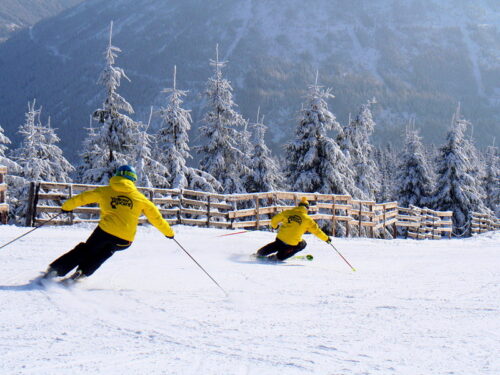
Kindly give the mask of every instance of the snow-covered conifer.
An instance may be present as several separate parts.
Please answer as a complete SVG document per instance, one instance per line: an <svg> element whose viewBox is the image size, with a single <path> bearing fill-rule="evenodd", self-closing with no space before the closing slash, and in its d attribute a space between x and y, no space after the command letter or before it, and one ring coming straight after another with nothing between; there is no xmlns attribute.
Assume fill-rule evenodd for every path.
<svg viewBox="0 0 500 375"><path fill-rule="evenodd" d="M262 192L273 191L281 189L284 184L284 176L276 159L271 155L271 151L267 146L264 138L267 127L263 122L264 117L259 119L260 114L258 112L256 123L253 124L254 132L254 145L252 155L250 168L251 172L248 178L247 185L247 192Z"/></svg>
<svg viewBox="0 0 500 375"><path fill-rule="evenodd" d="M191 118L190 111L182 108L183 97L187 95L187 91L178 89L176 82L176 67L174 67L173 83L173 87L165 89L162 92L169 94L167 101L167 106L160 109L159 113L162 120L162 124L156 136L156 142L154 150L154 159L164 166L167 172L163 174L167 178L166 187L178 189L182 189L187 188L195 190L201 190L209 192L213 192L220 189L220 184L209 174L187 166L187 159L192 158L190 153L188 132L191 127Z"/></svg>
<svg viewBox="0 0 500 375"><path fill-rule="evenodd" d="M26 183L25 179L19 176L22 170L20 165L9 157L7 156L8 146L11 142L9 138L5 135L2 127L0 125L0 166L6 166L8 169L8 173L5 181L8 187L6 194L6 202L12 207L10 211L10 217L13 218L14 208L20 205L19 199L23 188Z"/></svg>
<svg viewBox="0 0 500 375"><path fill-rule="evenodd" d="M26 211L28 188L28 182L48 181L55 182L72 182L69 173L74 170L73 166L64 158L62 150L55 144L60 141L53 128L51 128L49 118L49 125L45 126L41 123L40 118L41 109L35 109L35 100L28 104L28 111L25 116L25 123L19 127L19 132L22 137L21 143L17 149L13 151L14 159L20 167L17 176L11 176L12 180L9 183L9 189L11 192L9 202L12 208L10 215L16 223L22 222Z"/></svg>
<svg viewBox="0 0 500 375"><path fill-rule="evenodd" d="M4 129L3 129L0 124L0 165L4 165L3 163L3 159L6 158L6 151L8 148L7 144L11 144L11 142L9 138L4 134Z"/></svg>
<svg viewBox="0 0 500 375"><path fill-rule="evenodd" d="M500 218L500 160L498 148L491 146L487 148L486 155L486 175L484 181L484 187L486 194L486 205L494 212L496 216Z"/></svg>
<svg viewBox="0 0 500 375"><path fill-rule="evenodd" d="M189 137L188 132L191 128L191 117L190 110L185 109L181 106L183 102L182 98L187 95L187 91L178 89L177 86L176 68L174 65L173 87L164 89L162 92L169 94L166 107L162 107L159 112L162 122L161 126L156 137L156 141L155 158L166 167L170 176L167 179L167 187L182 189L188 187L188 180L186 175L187 167L187 159L191 158L189 145L188 147Z"/></svg>
<svg viewBox="0 0 500 375"><path fill-rule="evenodd" d="M371 100L361 106L358 114L354 120L350 120L348 125L344 128L339 138L339 142L344 153L350 161L355 174L355 183L362 193L362 199L375 199L375 193L380 190L380 173L375 162L373 147L370 142L370 137L374 130L375 124L371 111L371 105L375 103L375 100Z"/></svg>
<svg viewBox="0 0 500 375"><path fill-rule="evenodd" d="M39 181L70 182L69 173L75 169L72 166L64 157L62 151L56 144L60 140L56 134L54 129L50 127L50 118L48 126L44 126L40 120L40 109L35 109L35 100L33 103L29 103L25 123L19 129L22 139L20 146L14 152L15 160L22 168L20 175L30 181Z"/></svg>
<svg viewBox="0 0 500 375"><path fill-rule="evenodd" d="M138 134L138 138L134 152L135 157L134 162L135 168L138 175L138 179L135 185L139 186L152 188L153 187L168 187L168 180L167 178L169 175L167 167L153 158L152 155L152 150L155 138L147 132L150 125L152 113L152 108L148 125L139 124L141 128Z"/></svg>
<svg viewBox="0 0 500 375"><path fill-rule="evenodd" d="M96 128L92 124L92 115L90 119L90 124L87 129L86 127L87 135L83 142L82 149L80 154L81 162L76 169L76 180L81 183L93 183L96 181L100 181L100 179L107 171L107 165L108 155L103 152L100 148L97 141L97 136L98 136Z"/></svg>
<svg viewBox="0 0 500 375"><path fill-rule="evenodd" d="M216 60L211 60L210 64L214 67L215 73L208 81L205 95L208 101L208 110L203 119L204 125L199 129L207 142L198 148L197 152L201 154L200 169L214 176L221 185L224 193L245 193L245 179L249 172L248 165L248 158L242 150L242 134L247 122L235 109L236 105L233 100L232 88L230 82L222 76L222 69L227 62L219 61L217 45L216 54Z"/></svg>
<svg viewBox="0 0 500 375"><path fill-rule="evenodd" d="M412 205L419 207L423 207L428 206L433 189L432 173L427 161L425 150L421 141L418 131L412 128L407 128L406 133L404 149L400 157L399 165L396 172L397 177L396 186L396 198L400 207L408 207Z"/></svg>
<svg viewBox="0 0 500 375"><path fill-rule="evenodd" d="M289 184L294 191L314 192L329 194L345 194L358 195L358 190L354 184L354 176L347 159L334 139L328 136L329 131L341 131L341 128L334 115L328 109L327 99L334 97L330 89L324 89L317 84L317 77L316 83L309 86L308 93L299 115L299 119L295 134L295 139L285 146L286 154L286 176Z"/></svg>
<svg viewBox="0 0 500 375"><path fill-rule="evenodd" d="M0 165L8 167L9 175L15 174L20 172L20 166L16 162L7 156L7 152L11 143L11 140L4 134L4 130L0 125Z"/></svg>
<svg viewBox="0 0 500 375"><path fill-rule="evenodd" d="M482 182L486 179L486 162L485 157L476 147L472 135L472 130L471 133L468 137L464 137L464 144L465 152L468 157L469 162L468 163L467 172L473 177L476 182L477 189L480 199L484 202L486 199L486 195L487 195ZM456 110L459 111L460 107ZM470 123L468 125L472 127Z"/></svg>
<svg viewBox="0 0 500 375"><path fill-rule="evenodd" d="M106 90L106 97L102 107L94 112L93 118L102 126L96 131L94 141L105 158L94 160L98 165L93 165L83 174L83 182L102 184L106 183L113 174L118 166L124 164L129 164L133 162L133 151L138 140L139 124L126 115L119 111L124 111L130 114L134 112L132 106L121 96L116 92L119 86L122 78L129 80L122 68L114 66L115 60L120 49L112 45L112 31L113 23L111 23L110 32L109 43L105 53L106 64L104 69L99 78L98 83L103 85Z"/></svg>
<svg viewBox="0 0 500 375"><path fill-rule="evenodd" d="M384 147L378 147L375 151L377 165L381 176L380 184L381 182L380 188L376 195L377 202L389 202L396 199L395 189L396 179L395 180L394 166L397 165L397 155L391 143L387 143Z"/></svg>
<svg viewBox="0 0 500 375"><path fill-rule="evenodd" d="M454 233L460 235L467 233L468 225L470 221L472 212L484 212L487 210L482 201L483 198L481 192L478 188L479 183L470 172L471 161L470 157L467 153L468 147L464 138L464 133L470 122L461 117L459 107L453 117L451 130L448 133L446 143L439 149L439 156L436 161L437 167L437 179L436 190L432 198L432 204L435 209L446 211L453 211Z"/></svg>

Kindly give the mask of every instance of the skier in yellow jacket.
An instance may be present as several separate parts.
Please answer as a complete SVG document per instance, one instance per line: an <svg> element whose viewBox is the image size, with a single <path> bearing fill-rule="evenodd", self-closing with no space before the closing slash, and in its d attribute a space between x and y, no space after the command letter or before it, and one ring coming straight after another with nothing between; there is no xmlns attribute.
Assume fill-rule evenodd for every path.
<svg viewBox="0 0 500 375"><path fill-rule="evenodd" d="M92 275L115 251L127 249L134 241L139 217L143 212L149 221L168 238L174 239L174 232L169 225L162 217L157 207L141 193L137 189L135 185L137 175L133 167L125 165L118 168L115 176L110 179L109 185L84 192L66 201L62 207L62 212L70 212L77 207L97 202L101 211L99 225L85 242L80 243L73 249L52 262L43 277L48 278L59 276L64 276L77 266L75 273L69 278L75 280Z"/></svg>
<svg viewBox="0 0 500 375"><path fill-rule="evenodd" d="M282 261L292 256L305 248L307 244L305 240L302 239L302 235L306 232L310 232L329 244L332 240L321 230L317 224L307 213L310 204L304 196L298 206L292 209L284 211L274 216L271 220L271 225L274 230L281 224L275 241L270 243L258 250L257 256L267 256L271 259Z"/></svg>

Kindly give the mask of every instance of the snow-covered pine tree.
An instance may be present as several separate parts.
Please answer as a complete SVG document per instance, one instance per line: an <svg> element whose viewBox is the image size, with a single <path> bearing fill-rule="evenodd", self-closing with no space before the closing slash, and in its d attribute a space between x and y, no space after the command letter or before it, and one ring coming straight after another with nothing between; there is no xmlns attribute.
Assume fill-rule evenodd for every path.
<svg viewBox="0 0 500 375"><path fill-rule="evenodd" d="M6 154L8 147L7 145L11 143L10 139L4 134L4 129L3 129L0 124L0 165L5 165L4 159L7 159Z"/></svg>
<svg viewBox="0 0 500 375"><path fill-rule="evenodd" d="M0 125L0 166L6 166L8 170L5 181L8 187L6 194L6 202L12 207L9 215L13 220L14 216L13 214L14 210L13 208L19 205L19 198L16 194L22 191L22 188L26 183L25 179L19 176L21 170L21 166L9 157L7 156L8 146L11 142L9 138L5 135L2 127Z"/></svg>
<svg viewBox="0 0 500 375"><path fill-rule="evenodd" d="M93 120L91 115L90 117L90 123L88 128L86 128L87 134L82 145L82 151L80 152L81 162L76 169L76 181L83 183L93 183L98 180L104 174L104 170L109 156L101 150L97 142L97 138L98 136L96 128L92 124Z"/></svg>
<svg viewBox="0 0 500 375"><path fill-rule="evenodd" d="M380 173L375 162L373 147L370 142L370 137L374 130L375 126L371 110L371 105L377 102L373 99L361 106L358 114L354 120L350 120L348 125L344 128L338 140L342 150L350 161L352 169L354 170L356 187L363 193L360 198L374 200L376 192L380 191Z"/></svg>
<svg viewBox="0 0 500 375"><path fill-rule="evenodd" d="M233 108L237 106L233 100L232 88L230 83L227 79L223 78L222 69L227 63L223 61L219 61L217 44L215 60L210 60L210 65L214 67L215 73L208 81L205 93L208 103L208 110L203 119L204 125L199 128L207 143L197 148L200 155L201 153L200 169L212 175L221 184L223 193L245 193L245 179L249 173L248 158L242 150L243 134L247 121Z"/></svg>
<svg viewBox="0 0 500 375"><path fill-rule="evenodd" d="M13 160L7 156L7 152L11 143L11 140L4 134L4 130L0 125L0 166L7 166L9 175L16 174L20 172L20 166Z"/></svg>
<svg viewBox="0 0 500 375"><path fill-rule="evenodd" d="M453 117L451 128L447 134L446 143L439 150L439 156L436 161L437 169L437 180L436 189L431 200L433 207L438 210L447 211L453 211L454 235L462 235L468 233L468 225L470 222L472 212L486 212L487 210L482 200L481 194L478 188L479 183L470 172L471 161L467 153L468 147L464 138L464 134L469 122L462 117L458 108Z"/></svg>
<svg viewBox="0 0 500 375"><path fill-rule="evenodd" d="M251 172L247 181L247 192L262 192L275 191L281 189L284 184L284 176L281 170L278 161L272 156L270 151L265 142L265 133L268 127L263 123L264 117L260 118L260 108L257 115L257 121L253 124L254 132L254 144L250 166Z"/></svg>
<svg viewBox="0 0 500 375"><path fill-rule="evenodd" d="M60 142L60 138L56 134L57 129L51 128L51 120L49 116L47 126L42 126L42 130L45 134L46 146L47 153L46 156L52 167L52 175L48 177L49 181L62 182L72 182L70 175L75 169L71 163L63 156L63 151L56 144Z"/></svg>
<svg viewBox="0 0 500 375"><path fill-rule="evenodd" d="M202 190L208 192L214 192L221 189L220 184L216 181L214 177L200 170L193 168L187 166L187 159L192 158L190 153L188 132L191 127L191 120L190 110L182 109L183 97L187 95L187 91L178 89L176 82L176 68L174 65L173 87L165 89L162 92L169 94L167 101L167 106L160 109L159 113L162 120L162 123L156 137L156 142L153 154L155 159L166 168L167 173L163 173L167 178L165 187L179 189L185 189Z"/></svg>
<svg viewBox="0 0 500 375"><path fill-rule="evenodd" d="M140 131L138 134L138 140L134 152L135 168L138 175L137 186L152 188L155 187L167 187L169 183L168 180L169 173L167 167L163 164L159 162L152 157L152 149L154 146L155 138L147 132L151 122L152 112L152 108L151 110L149 121L147 125L140 124Z"/></svg>
<svg viewBox="0 0 500 375"><path fill-rule="evenodd" d="M397 155L391 143L387 143L385 146L379 147L375 150L377 166L381 174L381 183L380 190L377 192L376 197L377 202L389 202L396 199L395 188L396 181L394 173L394 166L397 165Z"/></svg>
<svg viewBox="0 0 500 375"><path fill-rule="evenodd" d="M286 163L286 177L290 186L294 191L311 192L330 194L350 194L357 197L359 192L354 183L354 175L345 156L336 142L328 136L328 131L341 131L341 128L334 115L328 109L327 99L334 97L330 89L324 89L318 85L316 76L316 83L309 86L305 101L299 114L298 124L295 133L295 139L285 145Z"/></svg>
<svg viewBox="0 0 500 375"><path fill-rule="evenodd" d="M469 161L467 170L477 183L476 185L479 196L482 201L485 202L487 194L482 183L486 177L486 162L485 157L476 147L473 138L473 128L471 123L467 124L471 127L471 132L468 137L464 137L464 142L465 152L468 156ZM460 109L460 104L457 110L458 116Z"/></svg>
<svg viewBox="0 0 500 375"><path fill-rule="evenodd" d="M50 118L49 123L46 127L41 123L40 118L41 109L35 109L35 100L28 104L28 111L25 117L25 123L19 127L19 132L23 138L20 145L14 152L15 157L14 159L22 168L20 175L30 181L72 182L69 173L75 169L64 157L61 149L56 145L60 140L55 131L50 125Z"/></svg>
<svg viewBox="0 0 500 375"><path fill-rule="evenodd" d="M493 146L488 146L486 153L486 175L484 181L484 187L486 194L486 205L495 213L496 217L500 218L500 159L499 155L498 148Z"/></svg>
<svg viewBox="0 0 500 375"><path fill-rule="evenodd" d="M25 123L19 127L19 132L22 137L19 147L13 152L15 161L20 165L19 177L14 183L11 189L13 198L8 202L12 205L12 213L16 222L20 222L24 216L26 211L27 195L27 182L49 181L54 182L72 182L69 173L75 169L72 166L64 157L61 149L55 144L60 141L54 129L50 127L50 118L49 123L46 127L41 123L40 118L41 109L35 109L36 100L32 103L28 103L28 111L25 116Z"/></svg>
<svg viewBox="0 0 500 375"><path fill-rule="evenodd" d="M91 160L97 164L91 166L88 170L84 172L82 180L87 183L105 184L114 173L118 166L124 164L130 164L133 160L133 151L138 140L139 124L126 115L120 112L134 113L132 106L121 96L116 92L119 86L122 78L129 80L122 68L114 66L115 60L120 49L112 45L112 36L113 24L111 21L109 43L105 53L106 64L104 69L99 78L98 83L103 85L106 90L106 97L102 108L98 109L93 113L93 117L101 126L98 130L94 139L97 146L104 158Z"/></svg>
<svg viewBox="0 0 500 375"><path fill-rule="evenodd" d="M400 207L408 207L412 205L419 207L425 207L429 205L429 200L433 190L433 186L432 173L427 160L425 150L418 131L412 128L406 128L405 145L400 157L399 165L396 172L397 179L396 182L396 198Z"/></svg>
<svg viewBox="0 0 500 375"><path fill-rule="evenodd" d="M188 132L191 128L191 116L190 111L182 108L183 98L188 92L177 88L176 79L176 66L174 66L173 83L173 87L164 89L162 92L168 94L167 106L160 109L159 113L162 120L162 123L156 137L155 159L165 166L169 174L166 187L177 189L183 189L188 187L188 180L186 175L187 167L187 159L191 158L189 145L188 147L189 137Z"/></svg>

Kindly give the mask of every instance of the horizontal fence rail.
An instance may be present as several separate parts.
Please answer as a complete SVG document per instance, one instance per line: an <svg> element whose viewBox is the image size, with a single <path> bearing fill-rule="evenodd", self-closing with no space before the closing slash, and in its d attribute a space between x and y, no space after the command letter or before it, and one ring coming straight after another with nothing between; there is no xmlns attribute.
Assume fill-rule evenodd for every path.
<svg viewBox="0 0 500 375"><path fill-rule="evenodd" d="M179 224L232 229L242 228L247 229L258 229L269 226L272 216L282 211L297 206L302 197L306 197L310 203L309 211L312 218L331 228L332 234L359 235L386 237L387 233L392 233L393 237L397 237L398 229L406 229L409 237L417 239L438 239L445 235L451 238L452 228L451 212L442 212L414 207L401 209L396 202L377 203L373 201L354 200L350 195L319 194L287 192L275 192L223 195L190 190L143 188L137 188L158 207L163 217L171 224ZM30 184L30 200L27 225L34 225L47 221L50 216L59 212L63 202L76 194L98 187L95 185L42 182ZM64 225L86 222L98 222L99 210L97 206L86 206L75 209L71 214L50 223ZM143 224L147 221L144 216L138 221Z"/></svg>
<svg viewBox="0 0 500 375"><path fill-rule="evenodd" d="M8 204L6 202L6 196L7 186L5 182L5 178L7 174L7 168L4 166L0 166L0 223L2 224L6 224L8 216L9 208Z"/></svg>
<svg viewBox="0 0 500 375"><path fill-rule="evenodd" d="M500 219L488 214L484 214L473 212L472 211L471 230L471 234L479 234L500 229Z"/></svg>

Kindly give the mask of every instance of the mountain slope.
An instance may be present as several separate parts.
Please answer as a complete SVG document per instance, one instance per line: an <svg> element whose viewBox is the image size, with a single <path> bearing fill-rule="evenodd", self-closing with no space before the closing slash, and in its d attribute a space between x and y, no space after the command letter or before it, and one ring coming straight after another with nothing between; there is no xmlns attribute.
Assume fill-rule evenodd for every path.
<svg viewBox="0 0 500 375"><path fill-rule="evenodd" d="M85 0L2 0L0 3L0 42L5 40L15 31L32 25L44 18L56 15L58 13L62 10L71 7Z"/></svg>
<svg viewBox="0 0 500 375"><path fill-rule="evenodd" d="M379 141L399 139L402 127L414 116L426 142L439 142L443 137L455 108L460 101L465 116L475 124L474 134L482 144L490 143L492 134L500 135L497 125L500 116L500 76L499 49L500 6L496 1L484 0L475 2L434 0L397 2L390 0L349 4L339 0L315 0L305 8L300 0L277 0L272 2L219 0L209 2L198 0L175 0L160 2L149 0L88 0L78 6L15 36L0 46L0 79L4 84L0 100L0 123L12 133L22 121L27 100L36 97L59 130L71 158L75 158L89 116L103 101L103 90L95 84L103 64L103 52L107 44L109 24L112 19L115 25L113 43L124 51L117 58L117 65L124 68L132 82L123 82L120 92L136 109L136 119L146 120L150 105L162 105L161 89L172 84L171 77L174 63L178 68L178 87L191 90L185 106L192 109L194 120L198 121L203 113L203 100L199 97L211 72L208 62L215 54L215 45L219 42L222 57L229 62L224 75L233 82L237 102L244 116L253 119L259 106L271 128L269 137L276 149L289 138L307 85L313 83L318 70L320 84L333 88L336 97L330 104L331 109L344 124L350 113L356 113L360 104L376 96L375 118L378 122L376 137Z"/></svg>

